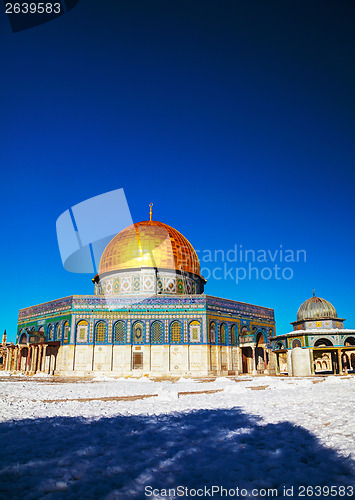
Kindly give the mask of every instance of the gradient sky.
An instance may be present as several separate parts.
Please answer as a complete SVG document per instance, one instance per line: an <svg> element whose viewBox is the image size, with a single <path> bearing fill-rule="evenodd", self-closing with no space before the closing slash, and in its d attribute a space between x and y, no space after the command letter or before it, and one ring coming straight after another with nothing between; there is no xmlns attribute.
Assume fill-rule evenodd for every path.
<svg viewBox="0 0 355 500"><path fill-rule="evenodd" d="M274 308L278 334L287 333L301 303L315 293L331 301L341 317L347 318L345 326L355 328L354 293L354 181L354 1L231 0L105 1L83 0L64 16L35 28L13 34L4 11L0 15L1 68L1 161L2 273L0 328L14 341L18 309L68 295L93 293L92 276L67 273L61 263L54 226L59 215L76 203L113 189L124 188L134 222L148 218L148 203L154 202L154 217L180 230L198 250L228 250L236 244L253 250L305 249L308 261L292 264L293 279L243 280L237 285L232 279L208 280L205 293ZM231 262L231 267L246 265ZM258 267L275 265L269 262Z"/></svg>

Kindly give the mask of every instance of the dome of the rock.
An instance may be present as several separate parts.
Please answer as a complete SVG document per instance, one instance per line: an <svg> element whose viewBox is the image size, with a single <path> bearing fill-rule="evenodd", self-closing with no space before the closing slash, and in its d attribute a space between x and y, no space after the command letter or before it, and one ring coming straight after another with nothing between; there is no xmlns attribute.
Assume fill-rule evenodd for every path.
<svg viewBox="0 0 355 500"><path fill-rule="evenodd" d="M136 223L126 228L116 235L110 242L105 249L101 258L99 268L99 275L115 272L122 270L148 268L166 269L190 273L200 276L200 266L198 257L194 249L187 239L177 230L161 222L148 220Z"/></svg>

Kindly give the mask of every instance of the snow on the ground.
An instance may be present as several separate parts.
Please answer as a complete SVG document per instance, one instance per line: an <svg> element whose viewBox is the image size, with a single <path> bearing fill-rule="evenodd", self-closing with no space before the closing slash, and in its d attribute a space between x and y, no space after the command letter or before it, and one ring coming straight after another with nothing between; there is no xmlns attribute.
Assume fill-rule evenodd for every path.
<svg viewBox="0 0 355 500"><path fill-rule="evenodd" d="M294 378L258 377L223 378L200 380L187 379L156 381L143 377L139 379L115 379L99 376L91 380L58 382L55 377L27 377L3 376L0 383L0 498L33 499L143 499L145 485L157 488L175 488L180 485L191 488L218 484L226 488L277 488L279 498L283 498L283 489L302 485L347 487L355 482L355 422L353 416L355 404L355 377ZM155 395L144 399L103 401L97 398L112 398ZM351 498L349 490L333 490L332 498ZM325 489L316 498L329 497ZM168 498L162 493L152 498ZM180 498L171 494L169 498Z"/></svg>

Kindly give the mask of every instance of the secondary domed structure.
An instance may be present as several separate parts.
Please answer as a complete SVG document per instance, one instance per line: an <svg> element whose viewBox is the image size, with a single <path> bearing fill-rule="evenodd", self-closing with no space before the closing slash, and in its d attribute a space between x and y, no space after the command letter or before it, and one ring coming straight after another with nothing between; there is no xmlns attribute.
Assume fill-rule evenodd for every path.
<svg viewBox="0 0 355 500"><path fill-rule="evenodd" d="M199 294L203 293L206 280L201 276L199 260L193 246L179 231L164 223L150 219L133 224L123 230L114 237L106 247L100 260L99 273L94 279L97 294L111 295L150 294Z"/></svg>
<svg viewBox="0 0 355 500"><path fill-rule="evenodd" d="M324 374L339 374L350 371L355 372L355 330L343 328L345 319L338 317L335 307L327 300L316 296L313 290L313 296L302 303L297 312L297 320L291 323L294 331L271 338L276 355L279 373L298 376L306 376L317 373Z"/></svg>
<svg viewBox="0 0 355 500"><path fill-rule="evenodd" d="M306 330L312 328L342 328L344 319L338 318L338 316L335 307L328 301L322 298L316 296L313 290L313 296L302 303L297 312L297 320L291 324L294 326L294 330Z"/></svg>
<svg viewBox="0 0 355 500"><path fill-rule="evenodd" d="M313 320L332 319L337 318L337 313L333 305L328 301L322 298L314 296L316 295L313 292L313 296L302 303L298 310L297 315L297 321Z"/></svg>

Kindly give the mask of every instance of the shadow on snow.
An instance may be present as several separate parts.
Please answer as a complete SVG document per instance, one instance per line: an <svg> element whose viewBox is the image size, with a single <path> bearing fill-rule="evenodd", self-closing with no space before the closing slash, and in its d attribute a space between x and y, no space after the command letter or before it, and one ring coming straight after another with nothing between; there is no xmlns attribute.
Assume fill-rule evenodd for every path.
<svg viewBox="0 0 355 500"><path fill-rule="evenodd" d="M302 485L350 485L354 477L354 461L339 456L334 450L323 447L309 431L286 422L275 424L261 425L259 419L235 408L231 410L198 410L188 413L179 413L154 416L121 416L96 420L66 417L46 418L35 420L28 419L0 424L1 451L0 456L0 497L8 499L37 500L43 498L48 500L71 499L145 499L144 489L146 485L161 489L175 488L180 485L192 488L220 485L227 489L239 487L250 491L254 488L278 488L278 498L283 498L283 487Z"/></svg>

